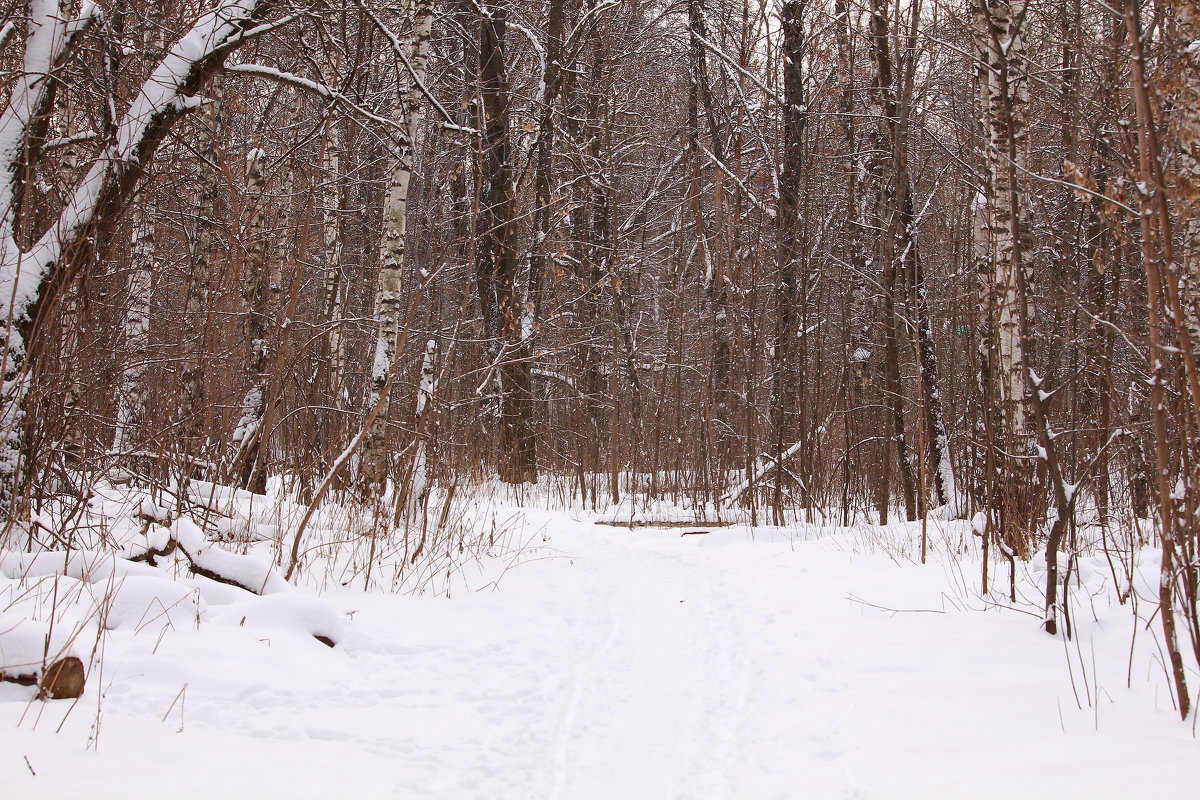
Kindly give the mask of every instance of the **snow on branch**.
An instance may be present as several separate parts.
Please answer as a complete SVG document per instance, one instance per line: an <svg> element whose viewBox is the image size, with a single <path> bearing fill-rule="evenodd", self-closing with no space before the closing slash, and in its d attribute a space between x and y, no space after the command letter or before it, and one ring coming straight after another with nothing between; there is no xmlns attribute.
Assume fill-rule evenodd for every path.
<svg viewBox="0 0 1200 800"><path fill-rule="evenodd" d="M21 322L38 296L50 269L105 212L114 213L121 197L131 189L133 180L174 121L203 102L193 95L226 55L256 32L273 29L274 24L252 28L258 15L271 4L266 0L226 0L200 16L187 33L172 46L134 96L134 100L120 118L111 142L73 191L63 211L27 252L16 244L17 212L15 198L28 130L48 102L48 75L70 55L72 41L101 13L88 1L77 16L65 23L58 0L31 0L24 73L0 119L0 318ZM8 342L11 353L18 357L23 353L23 344L12 330Z"/></svg>
<svg viewBox="0 0 1200 800"><path fill-rule="evenodd" d="M777 458L766 454L761 455L758 465L748 473L743 481L728 492L720 501L721 505L727 506L737 501L757 484L761 479L774 470L782 468L783 464L801 450L802 441L793 444Z"/></svg>
<svg viewBox="0 0 1200 800"><path fill-rule="evenodd" d="M4 45L16 30L16 24L10 21L0 26L0 48Z"/></svg>
<svg viewBox="0 0 1200 800"><path fill-rule="evenodd" d="M245 63L228 66L226 71L269 79L288 84L311 92L334 103L343 105L368 120L397 130L403 138L407 139L407 126L401 121L397 121L377 114L354 102L343 93L324 83L307 78L297 74L258 64Z"/></svg>
<svg viewBox="0 0 1200 800"><path fill-rule="evenodd" d="M405 45L395 33L378 17L369 4L363 0L359 0L360 7L367 15L378 30L387 38L394 55L404 66L415 86L442 118L444 128L477 136L478 131L473 128L461 126L456 123L453 117L434 96L423 80L419 70L414 67L407 54Z"/></svg>

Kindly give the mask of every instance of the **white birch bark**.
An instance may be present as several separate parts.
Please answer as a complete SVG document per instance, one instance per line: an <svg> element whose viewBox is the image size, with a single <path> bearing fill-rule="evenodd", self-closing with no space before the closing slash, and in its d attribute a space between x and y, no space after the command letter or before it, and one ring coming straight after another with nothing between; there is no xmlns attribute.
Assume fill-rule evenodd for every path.
<svg viewBox="0 0 1200 800"><path fill-rule="evenodd" d="M979 101L985 143L982 150L987 180L976 212L975 253L987 318L984 388L989 400L986 412L993 417L993 465L998 481L990 493L1003 542L1014 555L1028 557L1033 516L1032 474L1028 465L1019 458L1033 445L1027 423L1027 367L1023 343L1026 321L1024 286L1030 248L1022 241L1026 211L1017 175L1026 160L1026 123L1028 92L1022 27L1026 17L1025 0L976 0L973 8Z"/></svg>
<svg viewBox="0 0 1200 800"><path fill-rule="evenodd" d="M1020 240L1024 214L1016 179L1019 166L1024 163L1025 120L1027 97L1022 26L1025 15L1025 0L982 0L976 11L976 43L981 64L981 95L987 144L985 154L988 182L986 197L988 243L994 313L994 374L1006 430L1016 436L1026 431L1025 364L1022 332L1024 320L1023 275L1025 253Z"/></svg>
<svg viewBox="0 0 1200 800"><path fill-rule="evenodd" d="M412 68L409 85L398 92L397 111L404 121L403 139L398 147L383 211L383 233L379 257L380 271L374 305L374 315L378 329L372 373L372 391L368 407L373 406L386 382L396 357L402 322L402 274L406 258L406 241L409 191L418 133L424 104L416 84L423 81L429 60L433 13L432 0L416 0L413 15L413 38L408 44L407 59ZM383 485L388 473L386 437L389 414L381 413L375 417L365 443L361 461L364 484Z"/></svg>
<svg viewBox="0 0 1200 800"><path fill-rule="evenodd" d="M31 310L41 298L44 285L65 254L84 242L89 231L102 219L116 214L133 188L147 159L151 158L163 132L200 102L192 96L228 52L237 47L261 10L259 0L230 0L204 13L167 52L135 94L127 109L117 117L114 132L78 184L68 189L66 203L45 229L32 232L31 241L18 240L21 225L20 196L27 188L27 159L31 157L30 135L36 122L51 109L50 74L70 56L80 33L101 16L99 8L87 0L72 14L72 3L56 0L27 0L22 70L0 112L0 319L3 326L3 397L0 401L0 474L10 475L15 471L19 447L18 426L28 381L22 369Z"/></svg>
<svg viewBox="0 0 1200 800"><path fill-rule="evenodd" d="M146 203L135 206L131 240L132 258L128 280L122 334L124 342L124 363L117 391L117 407L112 449L115 454L123 454L135 448L135 435L145 416L148 403L148 389L146 378L150 353L150 303L153 275L159 266L155 247L155 223ZM150 12L151 31L146 34L144 43L149 52L159 52L163 43L160 13L152 8ZM113 55L114 65L120 54Z"/></svg>
<svg viewBox="0 0 1200 800"><path fill-rule="evenodd" d="M195 196L196 222L192 235L190 259L190 282L185 310L179 412L184 434L183 451L200 442L203 436L207 393L205 377L204 342L207 333L212 259L217 246L215 231L216 202L219 189L217 170L205 165L218 163L221 140L221 110L224 92L223 85L216 85L201 111L199 120L200 136L196 148L205 163L201 168Z"/></svg>
<svg viewBox="0 0 1200 800"><path fill-rule="evenodd" d="M266 192L265 151L252 147L247 156L247 195L254 204L244 235L246 254L243 294L249 310L247 329L251 350L248 368L252 380L242 402L242 414L232 439L234 451L233 470L238 476L242 487L260 493L266 490L266 475L263 454L274 400L271 391L271 381L277 365L279 326L272 313L288 314L280 302L284 267L289 262L291 239L295 169L291 166L282 176L282 234L278 238L273 257L268 257L266 215L271 202ZM285 103L280 117L275 123L280 130L290 130L296 120L295 106Z"/></svg>
<svg viewBox="0 0 1200 800"><path fill-rule="evenodd" d="M117 415L112 447L114 453L121 454L133 449L135 432L144 419L147 406L147 390L146 377L150 345L150 301L152 278L158 267L154 241L154 227L145 208L138 208L132 234L133 258L127 285L127 296L123 325L126 360L118 390Z"/></svg>
<svg viewBox="0 0 1200 800"><path fill-rule="evenodd" d="M326 124L324 147L322 158L322 170L325 182L322 201L324 255L323 260L325 272L323 293L327 319L331 325L328 340L328 386L337 404L342 403L343 395L341 388L344 363L342 320L344 299L344 282L342 278L341 193L341 143L335 118L331 115Z"/></svg>
<svg viewBox="0 0 1200 800"><path fill-rule="evenodd" d="M246 329L249 337L250 355L248 366L251 382L242 400L240 417L231 438L232 449L231 472L236 473L242 488L249 488L257 465L265 403L267 368L270 359L267 339L266 308L267 290L266 238L264 228L266 205L265 190L265 151L253 146L246 154L246 197L252 206L242 234L246 257L242 289L248 312Z"/></svg>
<svg viewBox="0 0 1200 800"><path fill-rule="evenodd" d="M414 519L423 507L432 479L432 462L429 451L430 433L433 415L432 401L437 385L435 370L435 363L438 349L436 341L428 339L422 362L421 378L416 401L415 427L417 434L417 442L413 458L410 485L408 490L407 511L409 519Z"/></svg>

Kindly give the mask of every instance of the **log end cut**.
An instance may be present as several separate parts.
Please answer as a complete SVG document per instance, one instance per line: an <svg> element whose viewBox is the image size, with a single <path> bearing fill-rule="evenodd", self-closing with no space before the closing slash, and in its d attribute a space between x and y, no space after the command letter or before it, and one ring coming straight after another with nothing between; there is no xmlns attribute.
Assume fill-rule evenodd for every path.
<svg viewBox="0 0 1200 800"><path fill-rule="evenodd" d="M83 663L78 657L70 656L53 663L45 669L39 684L39 697L43 699L71 699L80 697L83 692L86 678Z"/></svg>

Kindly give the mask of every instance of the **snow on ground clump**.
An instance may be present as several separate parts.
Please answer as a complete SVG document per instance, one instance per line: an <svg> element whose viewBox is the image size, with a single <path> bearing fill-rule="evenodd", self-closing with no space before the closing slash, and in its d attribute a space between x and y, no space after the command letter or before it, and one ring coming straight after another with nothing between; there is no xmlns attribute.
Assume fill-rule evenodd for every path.
<svg viewBox="0 0 1200 800"><path fill-rule="evenodd" d="M164 503L127 488L101 484L84 507L52 507L40 513L26 536L10 536L10 544L26 545L49 533L57 545L69 540L75 547L27 552L0 548L0 672L11 676L35 674L59 658L72 654L84 661L93 677L87 688L102 697L112 688L102 684L125 644L137 652L155 652L173 634L189 632L208 642L220 639L208 629L252 627L256 641L301 639L304 647L333 646L344 637L341 615L319 598L298 592L285 582L274 567L270 543L237 545L241 553L209 541L231 525L249 525L249 518L238 520L247 499L231 491L220 496L226 504L221 512L202 507L176 514ZM4 686L2 690L27 701L35 688ZM159 674L162 660L148 671ZM203 669L206 659L197 658L194 663Z"/></svg>
<svg viewBox="0 0 1200 800"><path fill-rule="evenodd" d="M1040 562L1016 565L1017 602L1008 600L1008 563L992 564L995 592L979 595L980 544L967 521L893 525L753 527L729 514L730 525L685 525L686 511L642 504L582 512L511 507L499 496L462 499L459 539L431 528L391 529L335 506L317 513L295 582L263 596L188 571L187 557L176 552L148 563L12 553L0 555L0 609L46 622L50 583L59 582L60 614L80 653L98 652L82 704L42 703L29 715L31 688L0 684L0 764L13 797L156 798L166 784L181 798L411 798L415 800L741 798L1021 798L1190 796L1197 750L1192 726L1178 722L1153 623L1156 551L1144 549L1118 564L1086 554L1067 566L1073 640L1042 632ZM157 541L128 547L130 554L163 549L165 529L182 547L253 560L227 564L272 570L301 509L290 503L205 488L218 511L147 527ZM277 530L274 540L215 544L232 530ZM178 780L199 761L209 765L202 780ZM131 523L128 538L146 537Z"/></svg>
<svg viewBox="0 0 1200 800"><path fill-rule="evenodd" d="M280 631L295 634L301 634L320 639L330 647L343 640L345 627L343 616L319 599L299 593L288 593L249 599L223 607L219 612L212 617L213 621L237 625L268 635Z"/></svg>
<svg viewBox="0 0 1200 800"><path fill-rule="evenodd" d="M102 622L107 630L131 630L137 633L147 630L158 632L165 629L177 630L198 627L206 612L207 605L199 588L182 582L156 576L132 576L122 579L113 591L97 599L97 606L103 609Z"/></svg>

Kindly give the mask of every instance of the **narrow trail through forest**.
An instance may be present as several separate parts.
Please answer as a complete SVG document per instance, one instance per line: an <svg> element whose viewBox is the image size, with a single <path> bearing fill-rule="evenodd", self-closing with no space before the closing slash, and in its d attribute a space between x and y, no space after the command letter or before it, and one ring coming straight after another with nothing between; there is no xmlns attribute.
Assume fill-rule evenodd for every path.
<svg viewBox="0 0 1200 800"><path fill-rule="evenodd" d="M958 564L917 566L862 547L853 531L715 529L706 535L682 536L680 529L617 529L530 511L525 529L533 541L495 584L448 599L345 592L325 597L352 618L345 643L333 651L310 642L228 635L226 642L183 630L108 654L99 753L88 753L70 774L23 775L20 797L51 797L119 781L122 761L102 756L111 748L132 747L146 782L121 797L155 796L155 786L195 772L187 753L205 752L203 781L182 785L181 797L391 797L424 800L735 798L1009 798L1022 787L1037 785L1049 796L1130 797L1195 757L1189 734L1145 736L1146 695L1127 697L1120 653L1097 634L1091 643L1102 655L1094 681L1108 698L1099 713L1076 707L1061 642L1038 631L1035 620L1014 611L970 611L949 592ZM50 750L78 746L78 737L44 735L25 724L20 742L35 768ZM67 727L81 733L96 721L77 709Z"/></svg>

